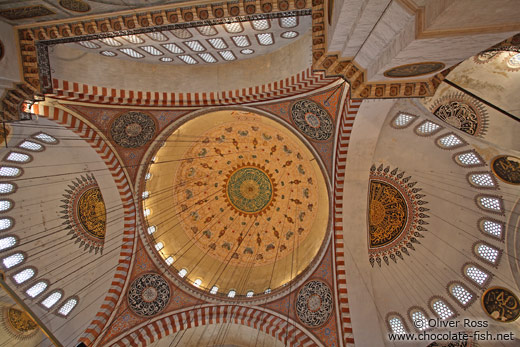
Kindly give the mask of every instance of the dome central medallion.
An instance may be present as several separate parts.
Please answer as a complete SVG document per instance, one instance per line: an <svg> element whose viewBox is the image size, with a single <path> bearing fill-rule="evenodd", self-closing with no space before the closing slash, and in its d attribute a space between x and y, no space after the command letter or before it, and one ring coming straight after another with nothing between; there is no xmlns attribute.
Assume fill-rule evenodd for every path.
<svg viewBox="0 0 520 347"><path fill-rule="evenodd" d="M265 167L258 167L253 164L248 163L231 171L225 182L224 194L229 204L240 214L245 214L251 216L263 213L268 210L272 203L275 196L275 186L269 173L265 171Z"/></svg>

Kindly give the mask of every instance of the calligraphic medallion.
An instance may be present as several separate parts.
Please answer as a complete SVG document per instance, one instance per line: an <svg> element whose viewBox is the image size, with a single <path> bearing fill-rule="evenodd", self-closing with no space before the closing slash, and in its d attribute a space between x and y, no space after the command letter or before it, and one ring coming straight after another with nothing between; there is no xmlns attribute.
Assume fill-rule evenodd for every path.
<svg viewBox="0 0 520 347"><path fill-rule="evenodd" d="M228 201L239 213L252 214L263 212L271 204L273 197L273 183L269 174L265 171L258 167L246 165L235 170L229 175L225 185L225 193Z"/></svg>
<svg viewBox="0 0 520 347"><path fill-rule="evenodd" d="M295 310L300 321L309 327L314 328L321 326L327 321L330 316L333 309L333 305L332 292L326 283L318 280L313 280L308 282L302 287L297 296L295 306Z"/></svg>
<svg viewBox="0 0 520 347"><path fill-rule="evenodd" d="M442 70L445 66L445 64L441 62L422 62L416 63L403 65L392 68L384 72L384 76L391 78L398 78L413 77L420 76L436 72Z"/></svg>
<svg viewBox="0 0 520 347"><path fill-rule="evenodd" d="M7 314L9 322L14 329L18 332L24 335L31 335L36 329L37 331L37 326L35 322L24 312L20 310L12 308L9 308Z"/></svg>
<svg viewBox="0 0 520 347"><path fill-rule="evenodd" d="M387 245L397 238L403 231L406 225L408 216L407 205L404 197L398 190L388 183L376 180L372 180L370 186L369 226L370 240L370 248L379 247Z"/></svg>
<svg viewBox="0 0 520 347"><path fill-rule="evenodd" d="M482 296L481 301L484 311L492 318L500 322L512 322L518 319L520 315L520 302L517 296L508 289L500 287L494 287L488 289Z"/></svg>
<svg viewBox="0 0 520 347"><path fill-rule="evenodd" d="M133 312L140 316L147 317L153 316L161 312L169 302L171 294L169 286L166 280L160 275L153 273L147 273L135 279L130 286L128 293L128 302L129 306Z"/></svg>
<svg viewBox="0 0 520 347"><path fill-rule="evenodd" d="M93 175L88 175L78 177L69 184L63 195L65 205L60 206L64 208L61 212L65 220L64 224L70 236L79 247L89 251L102 252L104 244L106 229L106 210L105 205L101 191Z"/></svg>
<svg viewBox="0 0 520 347"><path fill-rule="evenodd" d="M149 142L154 136L156 129L155 123L152 117L142 112L134 111L129 111L117 117L111 125L110 134L115 143L124 148L137 148L142 146Z"/></svg>
<svg viewBox="0 0 520 347"><path fill-rule="evenodd" d="M417 182L410 182L412 176L406 176L403 172L399 172L397 168L390 171L390 167L385 168L381 164L377 169L374 164L371 169L368 203L368 241L369 261L373 267L376 262L380 266L383 261L389 266L389 259L396 263L398 258L403 259L403 255L409 255L409 250L415 250L414 244L420 244L417 238L423 238L422 232L427 230L424 226L429 223L424 220L429 217L425 212L430 210L423 206L428 202L421 200L425 195L419 193L421 188L416 187Z"/></svg>
<svg viewBox="0 0 520 347"><path fill-rule="evenodd" d="M291 116L294 123L301 132L308 137L314 140L321 141L325 141L330 139L333 137L334 125L332 118L325 109L315 102L311 100L299 100L292 105L291 110Z"/></svg>
<svg viewBox="0 0 520 347"><path fill-rule="evenodd" d="M456 93L447 95L438 99L431 108L432 113L438 118L450 125L472 136L483 136L487 130L487 113L482 104L460 93Z"/></svg>
<svg viewBox="0 0 520 347"><path fill-rule="evenodd" d="M493 159L491 166L494 173L498 178L507 183L513 184L517 185L520 184L520 158L509 156L502 155Z"/></svg>

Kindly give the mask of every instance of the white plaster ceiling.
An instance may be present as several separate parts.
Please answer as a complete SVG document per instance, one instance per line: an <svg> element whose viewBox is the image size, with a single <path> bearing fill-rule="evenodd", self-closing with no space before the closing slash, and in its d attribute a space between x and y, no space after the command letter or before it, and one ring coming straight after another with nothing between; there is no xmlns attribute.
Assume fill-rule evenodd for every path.
<svg viewBox="0 0 520 347"><path fill-rule="evenodd" d="M91 52L96 52L111 59L124 59L159 64L174 64L189 65L222 63L256 57L273 52L293 42L310 29L311 25L311 16L297 16L271 19L261 19L253 21L240 22L171 30L134 35L120 36L108 39L97 39L66 44L67 46Z"/></svg>

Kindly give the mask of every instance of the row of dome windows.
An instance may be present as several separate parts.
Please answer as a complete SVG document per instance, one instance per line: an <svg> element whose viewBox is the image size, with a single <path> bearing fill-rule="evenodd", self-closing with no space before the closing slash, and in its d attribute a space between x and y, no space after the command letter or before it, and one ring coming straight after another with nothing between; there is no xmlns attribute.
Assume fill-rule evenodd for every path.
<svg viewBox="0 0 520 347"><path fill-rule="evenodd" d="M175 260L173 256L169 255L164 259L165 263L169 266L173 264ZM154 225L152 225L147 228L148 235L152 235L157 231L157 227ZM184 268L181 268L178 273L179 277L184 278L188 274L188 270ZM155 243L155 248L159 253L164 247L164 243L160 241ZM213 295L217 294L219 289L218 285L213 285L210 290L209 293ZM198 288L202 285L202 279L196 279L192 283L192 285ZM231 289L226 296L233 299L236 295L236 290ZM146 217L150 216L152 212L150 208L144 208L143 211L144 216ZM142 194L142 200L145 200L150 197L150 192L145 190ZM250 298L254 296L254 291L250 290L246 292L246 297ZM152 176L151 173L145 173L145 181L150 180ZM271 289L267 288L263 294L267 294L271 293ZM155 156L152 160L153 164L156 160Z"/></svg>
<svg viewBox="0 0 520 347"><path fill-rule="evenodd" d="M481 288L491 279L491 274L475 264L464 264L463 271L464 275L477 286ZM474 253L480 259L493 265L498 264L501 251L493 246L483 242L477 242L474 247ZM468 306L475 300L475 295L461 283L452 283L448 288L448 292L463 308ZM504 224L501 222L484 217L479 222L479 228L485 235L498 240L503 240ZM477 205L486 211L503 214L504 210L502 199L495 196L480 194L476 198ZM453 158L458 165L465 167L485 166L485 163L477 152L473 150L469 150L455 154ZM474 172L467 175L470 185L480 188L496 188L497 184L493 176L488 172ZM436 299L431 302L431 308L440 319L447 319L453 317L455 313L442 299ZM428 136L440 131L443 127L433 122L427 120L419 124L415 129L415 133L421 136ZM454 134L438 137L436 144L443 148L449 149L458 147L466 143ZM410 319L418 330L428 329L427 318L423 311L419 309L410 310ZM397 314L391 314L388 318L388 324L393 333L399 334L407 333L402 318ZM406 128L418 117L404 113L400 113L392 120L392 125L396 128Z"/></svg>
<svg viewBox="0 0 520 347"><path fill-rule="evenodd" d="M18 285L23 285L33 278L36 274L36 269L33 267L26 267L11 275L12 280ZM17 252L1 258L1 263L5 269L11 269L23 263L25 259L24 253ZM56 289L42 299L39 303L46 308L50 309L56 305L64 295L60 289ZM24 291L29 297L34 298L39 297L49 286L48 281L44 280L40 280ZM10 151L3 161L22 163L26 163L32 160L32 155L17 151ZM70 297L57 309L56 313L62 316L67 316L78 303L77 297ZM16 236L8 235L0 238L0 251L2 252L13 248L18 244L18 240ZM44 145L31 140L23 140L17 147L23 150L38 152L44 150ZM23 172L21 168L10 166L0 166L0 177L19 177ZM50 135L42 132L31 136L36 140L46 144L57 144L58 140ZM15 192L16 188L15 184L8 182L0 182L0 195L11 194ZM0 218L0 231L6 231L14 225L13 219L9 217ZM10 210L15 206L13 201L5 199L0 199L0 212L6 212Z"/></svg>

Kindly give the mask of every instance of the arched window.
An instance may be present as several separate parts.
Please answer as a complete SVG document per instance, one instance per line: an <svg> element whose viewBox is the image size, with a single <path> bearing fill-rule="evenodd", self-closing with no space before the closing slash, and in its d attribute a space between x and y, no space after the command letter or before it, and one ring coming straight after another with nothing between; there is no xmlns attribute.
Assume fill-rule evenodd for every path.
<svg viewBox="0 0 520 347"><path fill-rule="evenodd" d="M464 145L464 141L461 138L454 134L449 134L440 137L437 139L437 143L441 148L448 149L453 149L461 146Z"/></svg>
<svg viewBox="0 0 520 347"><path fill-rule="evenodd" d="M498 262L500 254L500 251L490 245L483 243L477 243L475 246L474 250L476 255L486 261L492 264L496 265Z"/></svg>
<svg viewBox="0 0 520 347"><path fill-rule="evenodd" d="M144 191L142 194L142 198L143 200L148 198L150 196L150 192L148 191Z"/></svg>
<svg viewBox="0 0 520 347"><path fill-rule="evenodd" d="M473 150L470 151L468 151L460 153L455 156L455 161L458 163L463 166L472 167L485 165L483 161L477 153Z"/></svg>
<svg viewBox="0 0 520 347"><path fill-rule="evenodd" d="M400 112L394 118L392 122L392 125L396 128L405 128L409 126L417 117L416 116Z"/></svg>
<svg viewBox="0 0 520 347"><path fill-rule="evenodd" d="M78 299L74 298L70 298L59 308L58 313L59 314L65 316L67 316L77 304L78 303Z"/></svg>
<svg viewBox="0 0 520 347"><path fill-rule="evenodd" d="M251 290L246 293L246 297L250 298L253 297L254 293L254 292L255 291Z"/></svg>
<svg viewBox="0 0 520 347"><path fill-rule="evenodd" d="M431 305L432 310L436 313L437 316L443 320L456 316L454 310L449 307L447 303L445 303L442 299L438 298L436 298L432 300Z"/></svg>
<svg viewBox="0 0 520 347"><path fill-rule="evenodd" d="M483 195L479 195L476 199L478 206L484 210L491 212L503 214L503 206L502 199L498 197L492 196Z"/></svg>
<svg viewBox="0 0 520 347"><path fill-rule="evenodd" d="M439 125L433 122L429 121L425 121L415 128L416 135L417 134L421 136L428 136L434 134L442 129L443 128Z"/></svg>
<svg viewBox="0 0 520 347"><path fill-rule="evenodd" d="M9 210L13 207L13 203L9 200L0 200L0 212L5 212Z"/></svg>
<svg viewBox="0 0 520 347"><path fill-rule="evenodd" d="M269 20L263 19L258 19L260 20L255 20L251 21L251 24L255 30L260 31L266 30L270 28L271 26Z"/></svg>
<svg viewBox="0 0 520 347"><path fill-rule="evenodd" d="M202 285L202 280L200 279L196 279L193 283L194 286L196 287L200 287L201 283Z"/></svg>
<svg viewBox="0 0 520 347"><path fill-rule="evenodd" d="M1 238L0 241L0 251L2 251L10 248L16 245L17 241L15 237L11 236L6 236L8 237Z"/></svg>
<svg viewBox="0 0 520 347"><path fill-rule="evenodd" d="M26 290L26 294L31 297L34 298L41 294L41 293L47 289L48 285L45 281L40 281L32 286L28 289Z"/></svg>
<svg viewBox="0 0 520 347"><path fill-rule="evenodd" d="M173 265L174 259L172 256L169 256L169 257L165 259L165 262L169 267L172 263Z"/></svg>
<svg viewBox="0 0 520 347"><path fill-rule="evenodd" d="M44 148L43 147L42 145L35 142L29 141L27 141L27 140L23 142L17 147L32 151L40 151Z"/></svg>
<svg viewBox="0 0 520 347"><path fill-rule="evenodd" d="M210 294L215 294L217 293L219 288L217 287L219 286L213 286L210 291Z"/></svg>
<svg viewBox="0 0 520 347"><path fill-rule="evenodd" d="M294 16L290 16L292 17L283 17L279 18L279 23L280 27L285 28L289 28L296 27L298 24L298 18Z"/></svg>
<svg viewBox="0 0 520 347"><path fill-rule="evenodd" d="M54 291L45 298L41 303L42 305L48 309L52 308L61 298L62 297L62 293L59 291Z"/></svg>
<svg viewBox="0 0 520 347"><path fill-rule="evenodd" d="M156 226L149 226L147 230L148 232L148 234L152 234L156 232L157 229Z"/></svg>
<svg viewBox="0 0 520 347"><path fill-rule="evenodd" d="M10 152L6 158L5 159L6 161L10 161L15 162L25 163L31 160L31 157L27 154L22 153L18 152Z"/></svg>
<svg viewBox="0 0 520 347"><path fill-rule="evenodd" d="M231 290L229 291L227 296L230 298L234 298L236 294L236 291L235 290Z"/></svg>
<svg viewBox="0 0 520 347"><path fill-rule="evenodd" d="M492 188L496 187L495 181L489 173L485 172L481 173L472 173L468 175L468 180L471 185L482 188Z"/></svg>
<svg viewBox="0 0 520 347"><path fill-rule="evenodd" d="M33 136L35 138L43 142L51 144L55 144L58 142L57 139L50 135L43 132Z"/></svg>
<svg viewBox="0 0 520 347"><path fill-rule="evenodd" d="M27 268L13 275L13 279L17 284L21 284L32 278L35 274L35 272L33 268Z"/></svg>
<svg viewBox="0 0 520 347"><path fill-rule="evenodd" d="M482 287L489 280L490 276L490 275L475 265L473 265L469 264L465 266L464 273L468 278L479 286Z"/></svg>
<svg viewBox="0 0 520 347"><path fill-rule="evenodd" d="M152 175L152 174L148 172L148 173L145 174L145 180L147 181L151 179Z"/></svg>
<svg viewBox="0 0 520 347"><path fill-rule="evenodd" d="M389 315L389 316L387 320L390 327L392 331L392 333L397 334L405 334L406 330L402 320L400 317L394 314L395 315Z"/></svg>
<svg viewBox="0 0 520 347"><path fill-rule="evenodd" d="M155 248L158 252L159 251L164 248L164 244L162 242L158 242L155 244Z"/></svg>
<svg viewBox="0 0 520 347"><path fill-rule="evenodd" d="M23 262L24 260L24 255L21 253L16 253L4 258L2 261L5 268L11 268Z"/></svg>
<svg viewBox="0 0 520 347"><path fill-rule="evenodd" d="M1 183L0 184L0 194L6 194L11 193L13 192L15 187L14 185L10 183L3 182Z"/></svg>
<svg viewBox="0 0 520 347"><path fill-rule="evenodd" d="M16 177L20 175L21 175L21 169L16 167L6 166L1 166L0 169L0 176L7 177Z"/></svg>
<svg viewBox="0 0 520 347"><path fill-rule="evenodd" d="M409 312L409 316L411 320L413 325L417 330L422 331L427 329L428 327L428 319L423 310L419 308L412 308Z"/></svg>
<svg viewBox="0 0 520 347"><path fill-rule="evenodd" d="M485 218L484 218L479 221L479 225L480 229L483 233L497 239L503 240L503 234L504 226L502 222L500 222Z"/></svg>
<svg viewBox="0 0 520 347"><path fill-rule="evenodd" d="M463 284L456 282L449 285L448 290L449 294L463 307L468 307L475 299L475 295L466 288Z"/></svg>
<svg viewBox="0 0 520 347"><path fill-rule="evenodd" d="M185 277L188 271L186 270L188 269L183 269L185 268L181 269L178 273L178 274L181 278Z"/></svg>
<svg viewBox="0 0 520 347"><path fill-rule="evenodd" d="M149 209L144 209L143 213L145 217L149 216L151 214L151 210Z"/></svg>
<svg viewBox="0 0 520 347"><path fill-rule="evenodd" d="M7 217L8 218L1 218L0 221L0 231L3 231L8 229L12 227L13 223L13 221L11 218Z"/></svg>

